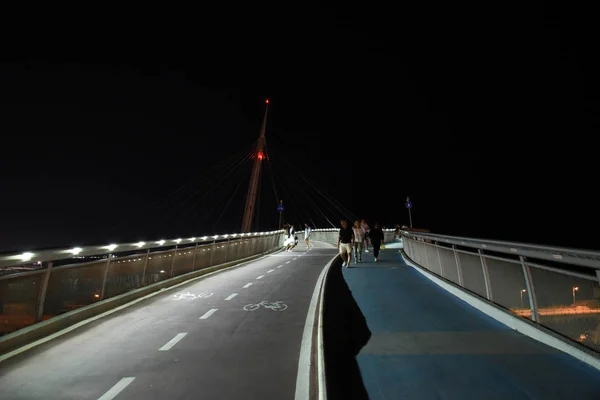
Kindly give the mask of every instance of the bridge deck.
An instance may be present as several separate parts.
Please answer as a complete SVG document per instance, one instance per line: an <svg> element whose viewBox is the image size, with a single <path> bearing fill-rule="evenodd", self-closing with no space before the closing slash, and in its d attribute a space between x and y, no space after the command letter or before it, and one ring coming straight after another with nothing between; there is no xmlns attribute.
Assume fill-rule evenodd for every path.
<svg viewBox="0 0 600 400"><path fill-rule="evenodd" d="M384 399L487 399L600 399L600 372L572 357L510 329L470 306L438 286L404 263L397 249L385 249L380 256L380 262L374 264L372 256L363 256L363 263L342 270L346 282L371 331L371 338L356 357L366 390L371 400Z"/></svg>
<svg viewBox="0 0 600 400"><path fill-rule="evenodd" d="M238 268L229 269L159 294L108 316L97 320L0 363L0 398L10 400L41 398L50 400L117 399L294 399L303 332L309 306L320 272L337 251L330 245L318 244L308 252L301 243L292 253L281 252L256 260ZM270 309L260 305L245 311L244 306L263 302L282 302L288 308Z"/></svg>

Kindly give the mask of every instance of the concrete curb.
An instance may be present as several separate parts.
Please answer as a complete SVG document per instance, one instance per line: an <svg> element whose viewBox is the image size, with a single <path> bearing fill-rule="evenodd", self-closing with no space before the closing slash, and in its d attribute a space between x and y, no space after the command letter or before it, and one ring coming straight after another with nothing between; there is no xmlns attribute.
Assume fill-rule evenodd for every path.
<svg viewBox="0 0 600 400"><path fill-rule="evenodd" d="M245 258L205 268L159 282L137 289L73 310L0 337L0 362L12 356L7 354L25 346L32 345L36 341L46 338L79 323L85 324L85 320L95 317L120 307L125 306L135 300L156 294L163 289L171 288L214 272L240 265L282 250L278 246L276 249Z"/></svg>

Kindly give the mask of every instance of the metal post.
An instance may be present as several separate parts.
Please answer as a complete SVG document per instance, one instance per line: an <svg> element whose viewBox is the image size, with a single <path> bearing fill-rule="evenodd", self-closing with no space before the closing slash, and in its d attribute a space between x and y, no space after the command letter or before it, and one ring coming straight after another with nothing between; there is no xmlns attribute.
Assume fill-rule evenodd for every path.
<svg viewBox="0 0 600 400"><path fill-rule="evenodd" d="M532 320L539 323L540 321L539 313L538 309L537 302L534 290L534 286L530 268L525 262L525 257L519 256L523 270L526 285L526 289L528 296L530 305L530 309L532 313Z"/></svg>
<svg viewBox="0 0 600 400"><path fill-rule="evenodd" d="M175 261L176 257L176 253L178 249L178 245L176 245L173 252L173 257L171 269L170 273L170 277L173 277Z"/></svg>
<svg viewBox="0 0 600 400"><path fill-rule="evenodd" d="M42 319L45 300L48 285L53 264L51 260L47 266L42 287L38 299L37 309L36 322L40 322Z"/></svg>
<svg viewBox="0 0 600 400"><path fill-rule="evenodd" d="M493 297L490 277L488 267L485 258L481 249L478 249L479 256L481 261L484 279L486 290L486 294L487 298L491 301L493 301Z"/></svg>
<svg viewBox="0 0 600 400"><path fill-rule="evenodd" d="M409 220L410 228L412 228L413 227L411 214L411 210L410 208L408 209L409 215Z"/></svg>
<svg viewBox="0 0 600 400"><path fill-rule="evenodd" d="M212 244L210 249L211 253L209 262L209 266L212 266L213 258L215 250L216 239Z"/></svg>
<svg viewBox="0 0 600 400"><path fill-rule="evenodd" d="M230 240L228 237L226 245L225 258L224 262L226 263L228 260L228 255L230 244Z"/></svg>
<svg viewBox="0 0 600 400"><path fill-rule="evenodd" d="M147 249L146 258L144 262L142 273L142 278L140 287L143 287L146 283L146 273L147 267L149 260L150 249Z"/></svg>
<svg viewBox="0 0 600 400"><path fill-rule="evenodd" d="M108 270L110 265L112 254L108 254L108 258L104 272L103 277L102 288L101 286L100 300L102 300L104 299L105 289L107 278Z"/></svg>
<svg viewBox="0 0 600 400"><path fill-rule="evenodd" d="M440 253L439 249L439 245L435 244L436 248L438 257L438 261L440 266L440 272L442 277L444 277L444 271L443 264Z"/></svg>
<svg viewBox="0 0 600 400"><path fill-rule="evenodd" d="M195 269L195 261L198 247L198 243L197 242L194 248L194 251L192 263L193 264L192 267L192 271L196 270Z"/></svg>
<svg viewBox="0 0 600 400"><path fill-rule="evenodd" d="M458 254L456 250L456 246L454 245L452 245L453 253L454 251L455 260L457 265L457 269L459 285L462 287L464 287L464 282L462 270L460 260Z"/></svg>

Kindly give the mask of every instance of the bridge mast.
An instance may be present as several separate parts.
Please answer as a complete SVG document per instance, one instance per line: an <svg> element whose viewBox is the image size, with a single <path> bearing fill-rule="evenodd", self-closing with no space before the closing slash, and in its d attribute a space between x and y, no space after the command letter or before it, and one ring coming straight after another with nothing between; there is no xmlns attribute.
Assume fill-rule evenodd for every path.
<svg viewBox="0 0 600 400"><path fill-rule="evenodd" d="M265 112L258 140L255 154L253 155L254 161L253 168L248 191L242 225L242 233L250 232L254 213L262 160L266 157L264 152L265 142L266 121L268 109L269 100L265 100L266 106Z"/></svg>

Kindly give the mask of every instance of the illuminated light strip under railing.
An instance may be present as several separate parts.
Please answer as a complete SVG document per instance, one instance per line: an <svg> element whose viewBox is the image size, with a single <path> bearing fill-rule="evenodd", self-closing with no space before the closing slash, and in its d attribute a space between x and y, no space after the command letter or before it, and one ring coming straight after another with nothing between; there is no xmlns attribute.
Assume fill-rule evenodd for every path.
<svg viewBox="0 0 600 400"><path fill-rule="evenodd" d="M0 267L16 266L38 262L69 259L76 255L80 257L104 255L116 252L125 252L134 251L142 249L155 249L163 247L171 247L182 242L184 239L162 239L157 241L140 241L133 243L114 244L77 247L61 248L33 251L6 253L0 255ZM266 232L242 233L193 237L187 240L189 245L211 242L232 237L268 236L285 232L283 230Z"/></svg>

